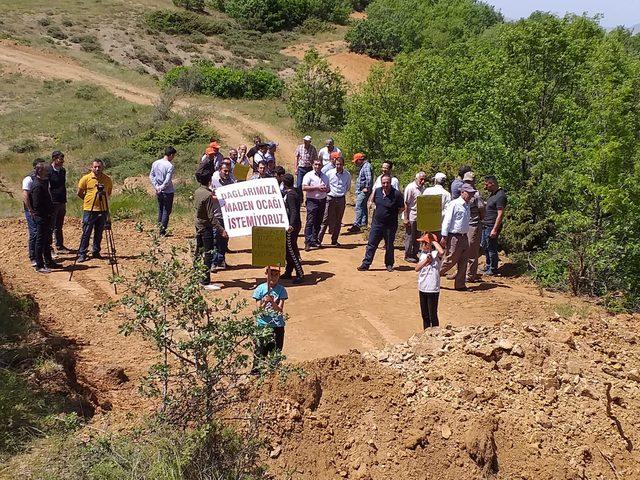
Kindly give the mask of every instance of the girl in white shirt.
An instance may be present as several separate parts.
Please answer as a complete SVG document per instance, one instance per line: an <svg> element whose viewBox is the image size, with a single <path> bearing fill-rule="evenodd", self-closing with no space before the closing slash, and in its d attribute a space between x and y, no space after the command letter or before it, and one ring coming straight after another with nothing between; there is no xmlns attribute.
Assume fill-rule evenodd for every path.
<svg viewBox="0 0 640 480"><path fill-rule="evenodd" d="M418 273L418 283L419 297L424 329L439 326L439 322L437 313L440 287L440 271L442 264L442 258L444 254L444 248L438 243L436 235L427 233L417 240L420 242L420 251L419 260L415 268Z"/></svg>

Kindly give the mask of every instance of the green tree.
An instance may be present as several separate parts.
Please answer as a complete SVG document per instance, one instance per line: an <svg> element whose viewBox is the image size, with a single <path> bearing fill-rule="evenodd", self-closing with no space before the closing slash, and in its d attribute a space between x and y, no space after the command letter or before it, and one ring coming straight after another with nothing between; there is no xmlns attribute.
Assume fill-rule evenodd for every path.
<svg viewBox="0 0 640 480"><path fill-rule="evenodd" d="M495 173L509 193L508 219L501 239L504 248L533 267L535 276L548 286L568 288L577 293L601 296L611 307L640 308L640 230L638 226L638 204L630 192L640 170L637 134L640 129L639 93L640 61L627 32L605 32L593 19L571 16L560 18L539 12L524 21L496 24L481 35L454 43L442 51L426 48L398 56L393 67L373 73L360 92L347 104L347 119L340 143L349 151L364 150L375 162L391 157L408 180L418 168L454 174L460 163L471 163L478 173Z"/></svg>
<svg viewBox="0 0 640 480"><path fill-rule="evenodd" d="M197 12L203 12L205 7L205 0L173 0L173 4L178 7L184 8L184 9Z"/></svg>
<svg viewBox="0 0 640 480"><path fill-rule="evenodd" d="M305 55L303 60L297 68L295 77L287 88L287 105L290 113L299 129L317 128L324 129L333 129L342 125L344 118L344 104L346 93L346 88L344 80L341 74L332 70L326 60L321 57L315 49L310 49Z"/></svg>

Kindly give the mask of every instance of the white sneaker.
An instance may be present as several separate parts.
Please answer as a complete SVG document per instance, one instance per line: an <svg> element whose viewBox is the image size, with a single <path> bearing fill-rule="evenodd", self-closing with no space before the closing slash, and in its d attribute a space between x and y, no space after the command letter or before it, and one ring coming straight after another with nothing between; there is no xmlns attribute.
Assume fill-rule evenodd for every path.
<svg viewBox="0 0 640 480"><path fill-rule="evenodd" d="M35 260L30 260L30 263L32 267L37 267L37 261Z"/></svg>
<svg viewBox="0 0 640 480"><path fill-rule="evenodd" d="M202 288L208 291L214 291L221 290L222 287L218 285L214 284L209 284L207 285L203 285Z"/></svg>
<svg viewBox="0 0 640 480"><path fill-rule="evenodd" d="M36 271L39 273L43 274L47 274L51 273L51 271L50 269L46 267L41 267L43 268L38 268Z"/></svg>

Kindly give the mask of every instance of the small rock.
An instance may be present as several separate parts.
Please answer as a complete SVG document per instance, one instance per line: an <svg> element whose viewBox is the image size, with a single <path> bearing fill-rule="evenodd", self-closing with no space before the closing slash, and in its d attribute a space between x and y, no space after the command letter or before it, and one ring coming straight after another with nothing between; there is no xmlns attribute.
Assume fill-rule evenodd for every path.
<svg viewBox="0 0 640 480"><path fill-rule="evenodd" d="M419 431L410 432L409 436L403 441L403 445L405 449L410 450L415 450L418 446L422 446L426 443L426 439L424 434Z"/></svg>
<svg viewBox="0 0 640 480"><path fill-rule="evenodd" d="M384 351L382 351L378 353L376 357L377 357L378 361L383 362L387 361L389 357L389 356L388 352Z"/></svg>
<svg viewBox="0 0 640 480"><path fill-rule="evenodd" d="M577 361L567 361L567 373L571 375L579 375L582 373L582 369Z"/></svg>
<svg viewBox="0 0 640 480"><path fill-rule="evenodd" d="M522 357L521 358L525 356L525 353L523 349L519 344L515 344L511 350L511 354L518 357Z"/></svg>
<svg viewBox="0 0 640 480"><path fill-rule="evenodd" d="M548 334L548 338L553 342L565 344L572 348L575 348L575 344L573 336L570 332L563 330L556 330Z"/></svg>
<svg viewBox="0 0 640 480"><path fill-rule="evenodd" d="M636 369L632 369L634 370L630 370L627 375L627 378L636 382L640 383L640 372Z"/></svg>
<svg viewBox="0 0 640 480"><path fill-rule="evenodd" d="M446 424L441 427L441 432L442 438L447 439L448 439L451 437L452 433L452 431L450 427Z"/></svg>
<svg viewBox="0 0 640 480"><path fill-rule="evenodd" d="M407 396L411 396L415 395L417 391L417 387L414 381L407 381L404 385L402 391L403 394Z"/></svg>
<svg viewBox="0 0 640 480"><path fill-rule="evenodd" d="M514 346L513 342L507 339L500 339L497 344L498 347L502 349L507 351L511 351Z"/></svg>
<svg viewBox="0 0 640 480"><path fill-rule="evenodd" d="M269 453L270 458L275 459L279 457L282 451L282 447L278 445Z"/></svg>

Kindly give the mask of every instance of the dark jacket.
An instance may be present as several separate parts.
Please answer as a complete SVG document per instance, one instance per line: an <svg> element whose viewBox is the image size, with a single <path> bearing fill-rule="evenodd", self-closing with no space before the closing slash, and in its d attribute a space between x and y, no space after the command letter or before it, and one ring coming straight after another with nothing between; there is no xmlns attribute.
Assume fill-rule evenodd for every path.
<svg viewBox="0 0 640 480"><path fill-rule="evenodd" d="M300 197L298 193L295 189L290 189L284 196L285 207L288 217L289 223L294 229L301 228L301 219L300 215L301 201Z"/></svg>
<svg viewBox="0 0 640 480"><path fill-rule="evenodd" d="M50 164L48 169L49 185L52 200L54 204L62 204L67 202L66 179L66 171L63 167L56 171Z"/></svg>
<svg viewBox="0 0 640 480"><path fill-rule="evenodd" d="M49 218L53 211L53 204L49 190L49 185L47 181L36 178L34 185L30 193L30 200L35 216L43 218Z"/></svg>
<svg viewBox="0 0 640 480"><path fill-rule="evenodd" d="M200 232L205 229L214 229L222 232L224 228L215 215L216 212L214 200L212 197L212 192L206 187L201 185L193 194L195 210L196 210L195 221L196 231Z"/></svg>

